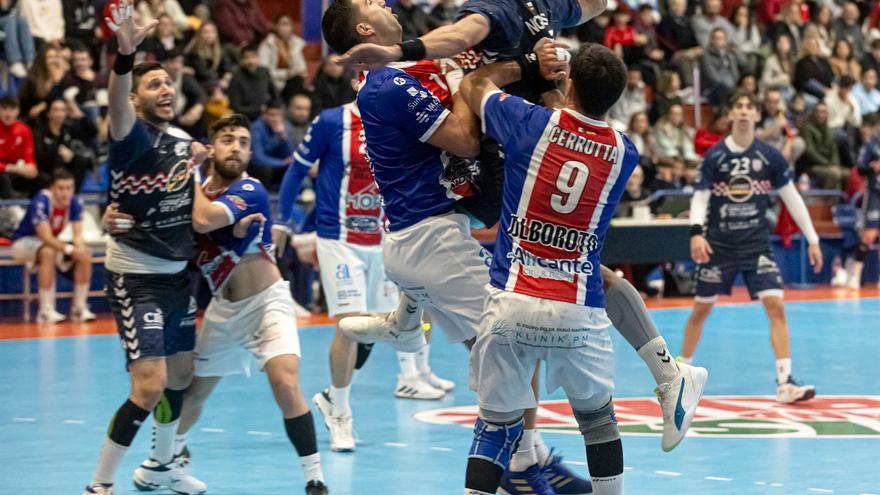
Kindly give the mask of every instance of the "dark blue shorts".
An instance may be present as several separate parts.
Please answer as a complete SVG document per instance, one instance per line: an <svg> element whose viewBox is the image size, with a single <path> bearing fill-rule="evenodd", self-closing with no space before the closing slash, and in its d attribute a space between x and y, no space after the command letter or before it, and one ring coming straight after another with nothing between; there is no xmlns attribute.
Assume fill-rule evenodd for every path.
<svg viewBox="0 0 880 495"><path fill-rule="evenodd" d="M133 274L118 274L108 270L105 275L106 291L126 356L126 366L139 359L171 356L177 353L193 351L195 343L195 329L196 303L191 294L189 278L186 270L173 275Z"/></svg>
<svg viewBox="0 0 880 495"><path fill-rule="evenodd" d="M880 228L880 191L875 191L873 190L868 192L864 200L864 206L863 210L864 216L864 228L869 229L876 229Z"/></svg>
<svg viewBox="0 0 880 495"><path fill-rule="evenodd" d="M702 265L698 265L696 275L696 298L712 298L721 294L729 295L737 275L742 273L751 298L757 299L760 293L767 291L780 291L784 288L780 270L771 252L766 252L747 260L727 261L716 256L707 263Z"/></svg>

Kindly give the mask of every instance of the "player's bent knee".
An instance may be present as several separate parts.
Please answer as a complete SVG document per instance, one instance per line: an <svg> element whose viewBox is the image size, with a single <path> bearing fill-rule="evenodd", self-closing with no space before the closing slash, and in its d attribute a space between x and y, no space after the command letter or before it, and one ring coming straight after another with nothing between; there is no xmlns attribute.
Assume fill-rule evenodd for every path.
<svg viewBox="0 0 880 495"><path fill-rule="evenodd" d="M586 445L596 445L611 442L619 439L620 435L614 411L613 403L609 400L603 407L595 410L589 411L574 409L573 412Z"/></svg>
<svg viewBox="0 0 880 495"><path fill-rule="evenodd" d="M522 434L524 424L521 411L514 413L494 413L480 409L480 416L485 412L493 418L509 418L514 414L518 414L518 420L515 416L512 421L506 424L499 422L492 422L481 417L475 421L473 442L469 452L468 458L481 459L506 469L512 454L516 449Z"/></svg>

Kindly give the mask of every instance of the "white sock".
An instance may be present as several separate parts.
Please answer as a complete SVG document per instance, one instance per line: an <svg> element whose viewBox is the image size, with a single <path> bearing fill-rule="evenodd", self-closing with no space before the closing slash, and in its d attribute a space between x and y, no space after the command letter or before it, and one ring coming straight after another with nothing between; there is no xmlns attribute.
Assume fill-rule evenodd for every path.
<svg viewBox="0 0 880 495"><path fill-rule="evenodd" d="M551 454L550 450L544 442L538 430L536 428L533 433L534 441L534 446L537 460L539 465L544 466L550 461Z"/></svg>
<svg viewBox="0 0 880 495"><path fill-rule="evenodd" d="M152 458L161 464L168 464L173 460L174 454L174 441L179 423L179 419L168 423L158 423L154 418L154 427L153 432L154 436L153 447L151 454Z"/></svg>
<svg viewBox="0 0 880 495"><path fill-rule="evenodd" d="M624 476L622 472L621 474L614 476L601 478L591 477L591 479L593 486L593 495L623 495L624 491Z"/></svg>
<svg viewBox="0 0 880 495"><path fill-rule="evenodd" d="M49 289L45 289L39 288L39 311L42 313L56 310L55 309L55 304L56 300L54 288Z"/></svg>
<svg viewBox="0 0 880 495"><path fill-rule="evenodd" d="M431 369L429 363L429 352L430 344L427 344L415 353L415 363L419 374L424 375L430 375Z"/></svg>
<svg viewBox="0 0 880 495"><path fill-rule="evenodd" d="M72 305L72 309L75 311L81 311L87 308L86 307L89 289L89 284L75 284L74 289Z"/></svg>
<svg viewBox="0 0 880 495"><path fill-rule="evenodd" d="M779 384L787 383L791 375L791 358L786 358L782 359L776 359L777 383Z"/></svg>
<svg viewBox="0 0 880 495"><path fill-rule="evenodd" d="M324 481L323 471L322 470L320 460L320 453L315 453L310 455L301 457L300 458L301 465L306 483L313 480Z"/></svg>
<svg viewBox="0 0 880 495"><path fill-rule="evenodd" d="M692 364L693 358L694 357L683 357L682 355L682 362L686 364Z"/></svg>
<svg viewBox="0 0 880 495"><path fill-rule="evenodd" d="M173 454L175 457L181 454L183 450L186 445L187 436L184 432L184 434L175 434L173 442Z"/></svg>
<svg viewBox="0 0 880 495"><path fill-rule="evenodd" d="M647 343L638 350L638 353L646 363L654 378L657 384L661 384L666 383L674 379L679 373L679 368L677 362L668 349L665 340L662 336L658 336Z"/></svg>
<svg viewBox="0 0 880 495"><path fill-rule="evenodd" d="M415 301L404 293L401 293L399 305L395 312L398 327L402 329L411 329L416 326L421 324L421 320L422 312Z"/></svg>
<svg viewBox="0 0 880 495"><path fill-rule="evenodd" d="M122 446L111 440L109 436L105 436L95 473L93 477L93 484L113 484L114 480L115 474L122 459L129 447Z"/></svg>
<svg viewBox="0 0 880 495"><path fill-rule="evenodd" d="M537 463L537 460L534 445L534 429L524 429L517 450L512 454L508 469L512 472L522 472L526 470L531 466Z"/></svg>
<svg viewBox="0 0 880 495"><path fill-rule="evenodd" d="M418 375L419 373L416 363L416 353L399 352L398 350L397 355L401 374L406 377L410 377Z"/></svg>
<svg viewBox="0 0 880 495"><path fill-rule="evenodd" d="M349 402L350 385L341 388L337 388L331 385L329 392L332 405L332 410L331 414L335 416L351 416L351 410Z"/></svg>

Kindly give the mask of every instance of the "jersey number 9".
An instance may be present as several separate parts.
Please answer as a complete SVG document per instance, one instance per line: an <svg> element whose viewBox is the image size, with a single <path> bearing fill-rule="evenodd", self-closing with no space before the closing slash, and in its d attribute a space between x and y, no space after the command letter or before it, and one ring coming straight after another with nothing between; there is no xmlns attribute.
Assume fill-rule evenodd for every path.
<svg viewBox="0 0 880 495"><path fill-rule="evenodd" d="M568 214L575 210L584 191L589 174L589 169L585 164L575 161L567 161L562 164L556 180L556 187L558 191L550 196L550 204L553 210L561 214Z"/></svg>

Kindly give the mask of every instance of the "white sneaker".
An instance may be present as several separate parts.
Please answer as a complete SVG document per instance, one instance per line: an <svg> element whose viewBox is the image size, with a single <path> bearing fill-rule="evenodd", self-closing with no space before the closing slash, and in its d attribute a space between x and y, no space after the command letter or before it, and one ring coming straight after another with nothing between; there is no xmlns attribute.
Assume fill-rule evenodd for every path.
<svg viewBox="0 0 880 495"><path fill-rule="evenodd" d="M37 323L57 323L62 321L66 319L65 316L54 309L47 310L41 310L37 317Z"/></svg>
<svg viewBox="0 0 880 495"><path fill-rule="evenodd" d="M161 464L151 458L143 462L134 472L133 481L136 488L141 491L152 491L165 486L180 495L201 495L207 491L207 485L190 474L187 467L174 462L166 464Z"/></svg>
<svg viewBox="0 0 880 495"><path fill-rule="evenodd" d="M330 419L332 415L332 405L329 394L329 389L324 389L323 391L318 393L313 396L312 400L321 414L325 425L328 430L331 428L331 424Z"/></svg>
<svg viewBox="0 0 880 495"><path fill-rule="evenodd" d="M71 321L77 323L95 321L97 316L86 307L81 309L74 309L71 314Z"/></svg>
<svg viewBox="0 0 880 495"><path fill-rule="evenodd" d="M841 288L846 286L848 281L848 273L846 269L842 267L836 268L835 274L831 281L831 286L834 287Z"/></svg>
<svg viewBox="0 0 880 495"><path fill-rule="evenodd" d="M432 372L425 374L421 375L422 379L435 388L443 391L448 392L452 391L455 387L455 382L449 380L443 379L439 377Z"/></svg>
<svg viewBox="0 0 880 495"><path fill-rule="evenodd" d="M812 399L816 394L814 386L810 385L801 385L789 377L787 382L777 385L776 401L780 403L787 404Z"/></svg>
<svg viewBox="0 0 880 495"><path fill-rule="evenodd" d="M422 400L435 400L440 399L445 395L445 391L433 386L419 375L408 376L398 375L397 387L394 395L399 398Z"/></svg>
<svg viewBox="0 0 880 495"><path fill-rule="evenodd" d="M113 495L113 489L112 484L94 484L86 487L82 495Z"/></svg>
<svg viewBox="0 0 880 495"><path fill-rule="evenodd" d="M353 430L353 420L351 415L341 415L339 416L326 416L325 419L329 419L330 443L331 451L338 452L351 452L355 450L355 440Z"/></svg>
<svg viewBox="0 0 880 495"><path fill-rule="evenodd" d="M338 328L347 336L355 341L368 344L380 341L389 342L397 350L403 352L416 352L426 344L425 335L422 324L410 329L402 329L398 328L394 312L382 315L366 316L355 316L343 318L339 321Z"/></svg>
<svg viewBox="0 0 880 495"><path fill-rule="evenodd" d="M708 377L708 371L704 368L682 363L678 363L680 374L669 382L660 385L655 389L663 414L663 432L661 444L663 451L668 452L674 449L683 439L693 420L700 399L703 394Z"/></svg>
<svg viewBox="0 0 880 495"><path fill-rule="evenodd" d="M861 287L861 282L860 278L861 277L857 278L853 276L848 279L846 286L847 289L854 290L859 290Z"/></svg>

